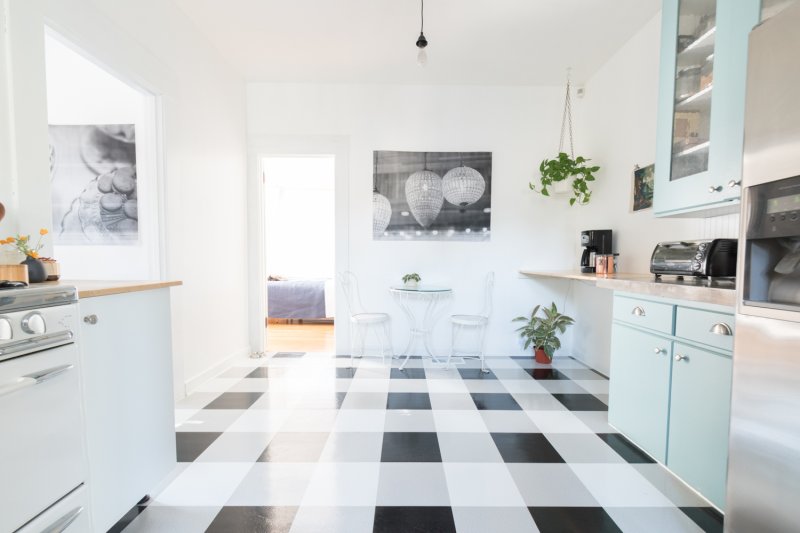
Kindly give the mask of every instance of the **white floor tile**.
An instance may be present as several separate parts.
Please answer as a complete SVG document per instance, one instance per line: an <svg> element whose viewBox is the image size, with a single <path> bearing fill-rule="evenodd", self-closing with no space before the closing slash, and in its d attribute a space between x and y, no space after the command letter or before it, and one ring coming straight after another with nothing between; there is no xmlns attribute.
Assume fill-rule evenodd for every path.
<svg viewBox="0 0 800 533"><path fill-rule="evenodd" d="M524 411L543 433L592 433L591 429L587 426L577 417L568 411L561 412L559 411Z"/></svg>
<svg viewBox="0 0 800 533"><path fill-rule="evenodd" d="M458 533L484 533L498 531L505 533L534 533L539 531L530 513L526 507L457 507L453 509L454 520Z"/></svg>
<svg viewBox="0 0 800 533"><path fill-rule="evenodd" d="M662 494L633 467L627 464L571 464L570 466L579 478L603 507L673 507L672 503Z"/></svg>
<svg viewBox="0 0 800 533"><path fill-rule="evenodd" d="M441 433L446 432L453 432L484 433L489 432L482 416L477 410L434 410L433 413L436 431Z"/></svg>
<svg viewBox="0 0 800 533"><path fill-rule="evenodd" d="M559 463L513 463L507 465L510 472L527 506L536 507L591 507L599 504L567 464Z"/></svg>
<svg viewBox="0 0 800 533"><path fill-rule="evenodd" d="M380 477L377 500L377 505L382 506L448 506L450 502L445 475L442 463L381 463L380 468Z"/></svg>
<svg viewBox="0 0 800 533"><path fill-rule="evenodd" d="M340 409L333 427L331 431L338 432L383 432L385 425L385 421L386 409Z"/></svg>
<svg viewBox="0 0 800 533"><path fill-rule="evenodd" d="M256 463L251 468L228 501L226 505L249 506L298 506L301 502L316 467L316 463Z"/></svg>
<svg viewBox="0 0 800 533"><path fill-rule="evenodd" d="M375 505L378 486L379 463L319 463L312 477L303 499L303 505L318 506L366 506Z"/></svg>
<svg viewBox="0 0 800 533"><path fill-rule="evenodd" d="M251 467L252 463L192 463L162 492L157 496L156 500L160 505L173 506L221 506L225 504Z"/></svg>
<svg viewBox="0 0 800 533"><path fill-rule="evenodd" d="M436 432L433 415L431 410L403 409L390 409L386 411L384 432Z"/></svg>
<svg viewBox="0 0 800 533"><path fill-rule="evenodd" d="M281 427L281 432L326 432L331 431L334 426L339 411L335 409L294 409L289 412Z"/></svg>
<svg viewBox="0 0 800 533"><path fill-rule="evenodd" d="M501 463L443 463L444 467L452 506L518 507L524 505L522 498L505 464Z"/></svg>
<svg viewBox="0 0 800 533"><path fill-rule="evenodd" d="M243 414L232 423L227 431L240 432L251 432L274 433L280 431L282 425L288 416L288 411L274 410L260 410L250 409Z"/></svg>

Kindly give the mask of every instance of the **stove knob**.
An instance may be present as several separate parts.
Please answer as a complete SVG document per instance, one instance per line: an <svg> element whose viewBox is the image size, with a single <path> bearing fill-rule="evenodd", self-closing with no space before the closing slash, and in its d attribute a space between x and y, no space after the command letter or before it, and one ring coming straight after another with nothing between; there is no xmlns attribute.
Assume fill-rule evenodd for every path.
<svg viewBox="0 0 800 533"><path fill-rule="evenodd" d="M30 334L41 335L46 332L46 325L43 316L37 312L31 312L22 319L21 324L23 331Z"/></svg>
<svg viewBox="0 0 800 533"><path fill-rule="evenodd" d="M2 341L11 340L13 337L13 332L11 322L6 318L0 318L0 340Z"/></svg>

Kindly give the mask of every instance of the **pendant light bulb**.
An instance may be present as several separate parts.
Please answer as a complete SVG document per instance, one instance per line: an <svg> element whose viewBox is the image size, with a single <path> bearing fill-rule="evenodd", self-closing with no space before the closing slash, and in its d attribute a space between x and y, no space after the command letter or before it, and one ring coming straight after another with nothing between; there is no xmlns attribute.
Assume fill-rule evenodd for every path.
<svg viewBox="0 0 800 533"><path fill-rule="evenodd" d="M420 9L421 21L420 33L416 43L418 49L417 60L417 64L422 67L426 65L428 60L427 55L426 49L428 42L424 34L424 0L421 0L421 11Z"/></svg>

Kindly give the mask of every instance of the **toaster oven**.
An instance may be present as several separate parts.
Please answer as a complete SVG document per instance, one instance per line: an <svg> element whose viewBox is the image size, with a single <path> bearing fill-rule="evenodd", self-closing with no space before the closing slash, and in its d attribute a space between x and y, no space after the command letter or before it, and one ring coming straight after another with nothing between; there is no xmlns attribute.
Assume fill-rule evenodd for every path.
<svg viewBox="0 0 800 533"><path fill-rule="evenodd" d="M735 278L737 261L738 239L707 239L702 240L663 242L657 244L651 257L650 271L657 277L664 275L689 276L715 278Z"/></svg>

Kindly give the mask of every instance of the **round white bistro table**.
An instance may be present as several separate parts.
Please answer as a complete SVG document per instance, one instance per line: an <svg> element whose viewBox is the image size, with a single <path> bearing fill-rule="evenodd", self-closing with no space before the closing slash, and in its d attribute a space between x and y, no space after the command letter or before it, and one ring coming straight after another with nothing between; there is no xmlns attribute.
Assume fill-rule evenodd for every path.
<svg viewBox="0 0 800 533"><path fill-rule="evenodd" d="M443 303L452 296L452 289L448 287L429 285L419 285L415 287L397 286L390 287L390 292L409 321L410 333L408 344L400 356L406 358L399 368L403 371L411 355L411 350L419 340L427 354L434 362L441 363L431 350L432 338L432 331L435 324L440 317L444 308ZM420 317L417 312L419 307L424 308L424 313Z"/></svg>

